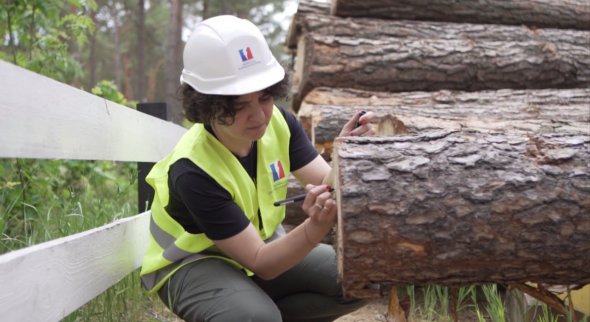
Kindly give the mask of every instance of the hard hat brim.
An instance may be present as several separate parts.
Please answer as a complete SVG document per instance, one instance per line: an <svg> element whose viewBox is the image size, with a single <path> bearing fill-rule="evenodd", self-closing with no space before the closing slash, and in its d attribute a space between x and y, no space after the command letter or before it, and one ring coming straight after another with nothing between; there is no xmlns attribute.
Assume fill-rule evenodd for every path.
<svg viewBox="0 0 590 322"><path fill-rule="evenodd" d="M243 75L240 77L234 77L205 81L199 80L196 76L185 70L182 71L181 82L187 84L197 91L204 94L219 95L243 95L259 91L267 88L281 81L285 76L285 69L273 58L272 66L268 68L263 72L256 73L249 75Z"/></svg>

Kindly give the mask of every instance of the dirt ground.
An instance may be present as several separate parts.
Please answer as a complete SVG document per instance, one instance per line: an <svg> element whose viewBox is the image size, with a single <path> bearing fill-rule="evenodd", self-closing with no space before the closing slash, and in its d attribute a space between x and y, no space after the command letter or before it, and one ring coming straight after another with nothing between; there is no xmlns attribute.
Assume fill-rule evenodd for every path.
<svg viewBox="0 0 590 322"><path fill-rule="evenodd" d="M387 306L387 298L382 299L370 301L368 304L356 311L345 316L339 318L334 322L386 322Z"/></svg>

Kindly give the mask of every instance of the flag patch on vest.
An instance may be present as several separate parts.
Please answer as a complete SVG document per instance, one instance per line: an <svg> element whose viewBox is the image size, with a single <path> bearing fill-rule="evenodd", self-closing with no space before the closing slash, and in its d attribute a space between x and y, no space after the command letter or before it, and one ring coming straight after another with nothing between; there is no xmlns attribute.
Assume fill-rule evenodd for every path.
<svg viewBox="0 0 590 322"><path fill-rule="evenodd" d="M278 160L270 164L270 168L273 176L273 181L275 181L275 182L285 177L285 175L283 167L280 160Z"/></svg>

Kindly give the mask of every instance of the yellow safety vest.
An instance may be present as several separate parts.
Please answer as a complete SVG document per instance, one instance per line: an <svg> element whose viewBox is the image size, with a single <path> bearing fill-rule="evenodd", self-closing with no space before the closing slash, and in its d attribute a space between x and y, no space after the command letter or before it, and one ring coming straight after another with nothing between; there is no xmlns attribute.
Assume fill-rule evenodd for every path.
<svg viewBox="0 0 590 322"><path fill-rule="evenodd" d="M256 183L254 183L237 158L222 144L200 124L195 124L181 139L172 152L154 166L145 180L156 190L151 209L150 234L150 244L144 257L141 272L143 284L151 292L157 291L174 272L184 265L204 257L220 257L252 274L236 262L217 252L213 242L202 233L192 234L188 232L165 211L169 201L168 174L170 168L178 159L187 158L198 166L229 192L235 202L243 211L252 224L257 228L262 239L266 240L271 237L284 218L286 208L273 206L273 202L285 198L287 191L287 180L290 173L289 146L290 132L287 123L279 109L275 105L271 120L263 137L257 141L257 156Z"/></svg>

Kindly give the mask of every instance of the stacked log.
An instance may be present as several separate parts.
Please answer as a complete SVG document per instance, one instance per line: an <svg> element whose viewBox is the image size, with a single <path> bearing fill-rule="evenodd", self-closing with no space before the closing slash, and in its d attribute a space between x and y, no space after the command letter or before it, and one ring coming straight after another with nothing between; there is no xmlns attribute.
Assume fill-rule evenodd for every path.
<svg viewBox="0 0 590 322"><path fill-rule="evenodd" d="M292 34L297 39L296 60L294 70L291 109L298 112L302 99L314 88L321 86L392 92L417 91L431 91L445 89L473 91L489 89L565 88L590 87L590 31L546 29L538 31L522 26L485 25L451 23L365 19L346 20L339 18L310 13L299 18L297 31Z"/></svg>
<svg viewBox="0 0 590 322"><path fill-rule="evenodd" d="M293 75L293 98L291 106L319 151L337 167L336 190L339 212L336 242L340 275L345 296L360 298L380 297L382 285L431 284L513 283L530 281L557 284L589 284L590 215L590 33L587 2L577 0L562 2L535 0L512 2L489 0L470 3L442 0L428 2L372 0L333 1L330 6L302 0L289 32L286 44L296 57ZM373 129L387 137L334 139L355 110L371 110L381 118Z"/></svg>
<svg viewBox="0 0 590 322"><path fill-rule="evenodd" d="M345 295L357 298L380 297L379 284L440 284L447 285L490 282L507 283L532 281L554 284L590 284L590 154L590 137L586 134L553 133L534 135L492 132L464 131L429 132L417 135L380 138L337 138L334 163L338 168L337 201L340 206L337 237L338 262Z"/></svg>
<svg viewBox="0 0 590 322"><path fill-rule="evenodd" d="M299 120L314 144L328 159L331 154L333 141L351 115L357 110L372 110L382 121L374 126L374 132L379 133L387 132L382 128L388 118L397 120L395 134L418 133L432 130L447 129L452 130L469 129L527 132L588 132L590 119L590 88L525 90L501 90L472 92L456 91L412 92L393 93L389 92L372 92L350 89L324 88L319 87L313 90L308 94L298 114Z"/></svg>
<svg viewBox="0 0 590 322"><path fill-rule="evenodd" d="M590 30L590 3L585 0L556 1L552 0L527 0L511 1L495 0L473 1L435 0L424 1L406 0L387 1L383 0L349 0L345 1L333 1L331 11L332 15L347 17L378 17L388 19L425 20L517 25L522 24L538 28L557 28Z"/></svg>

